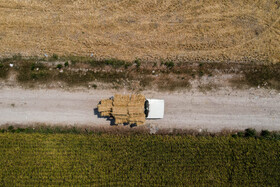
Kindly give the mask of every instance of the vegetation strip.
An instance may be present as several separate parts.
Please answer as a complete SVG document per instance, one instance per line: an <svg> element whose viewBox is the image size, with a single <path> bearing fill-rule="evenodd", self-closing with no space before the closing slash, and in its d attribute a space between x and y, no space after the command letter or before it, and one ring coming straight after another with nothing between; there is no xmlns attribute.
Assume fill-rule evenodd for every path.
<svg viewBox="0 0 280 187"><path fill-rule="evenodd" d="M166 135L130 134L89 133L84 131L82 133L77 130L65 133L44 133L34 132L29 134L27 130L23 130L15 135L16 129L9 127L4 133L0 133L0 186L46 185L130 185L157 185L161 186L166 185L265 185L279 186L280 166L280 155L279 151L280 141L264 138L249 137L253 131L246 132L248 137L216 136Z"/></svg>
<svg viewBox="0 0 280 187"><path fill-rule="evenodd" d="M36 57L28 58L23 58L20 56L15 56L11 58L0 59L0 78L5 79L8 77L9 71L13 69L17 74L17 80L23 84L45 84L57 81L65 82L69 86L87 86L97 88L96 82L110 83L115 88L138 89L155 86L160 90L173 90L191 87L190 80L195 79L199 79L204 76L211 77L217 74L234 74L239 76L232 78L231 83L237 86L247 85L257 87L280 89L280 63L267 65L263 64L249 64L227 63L202 63L180 62L175 63L171 61L154 62L141 62L139 59L132 62L127 62L115 59L99 60L88 57L59 57L55 54L49 58L40 58Z"/></svg>

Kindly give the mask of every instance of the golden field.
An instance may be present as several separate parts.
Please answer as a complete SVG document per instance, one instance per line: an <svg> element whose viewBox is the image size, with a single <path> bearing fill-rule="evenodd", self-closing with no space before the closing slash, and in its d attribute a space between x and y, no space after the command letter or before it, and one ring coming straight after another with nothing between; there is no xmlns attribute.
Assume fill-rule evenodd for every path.
<svg viewBox="0 0 280 187"><path fill-rule="evenodd" d="M186 61L210 61L269 62L280 62L280 0L214 0L210 1L186 0L50 0L0 0L0 56L8 56L19 53L26 56L49 54L88 56L93 53L96 58L114 58L131 61L137 58L145 60L157 60L164 59Z"/></svg>

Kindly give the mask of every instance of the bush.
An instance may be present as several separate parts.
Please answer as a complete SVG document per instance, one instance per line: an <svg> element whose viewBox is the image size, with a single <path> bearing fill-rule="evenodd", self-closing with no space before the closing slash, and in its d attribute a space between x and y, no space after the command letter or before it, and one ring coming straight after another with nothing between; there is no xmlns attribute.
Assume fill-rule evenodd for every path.
<svg viewBox="0 0 280 187"><path fill-rule="evenodd" d="M10 69L11 68L7 65L9 64L4 64L0 63L0 78L4 78L2 79L6 78Z"/></svg>
<svg viewBox="0 0 280 187"><path fill-rule="evenodd" d="M131 64L130 63L126 63L125 65L125 69L129 69L128 68Z"/></svg>
<svg viewBox="0 0 280 187"><path fill-rule="evenodd" d="M14 131L17 133L24 132L25 129L23 128L18 128Z"/></svg>
<svg viewBox="0 0 280 187"><path fill-rule="evenodd" d="M239 137L244 137L244 132L238 132L237 135Z"/></svg>
<svg viewBox="0 0 280 187"><path fill-rule="evenodd" d="M114 59L109 59L104 61L106 65L108 65L112 66L116 68L118 68L125 65L126 64L125 61Z"/></svg>
<svg viewBox="0 0 280 187"><path fill-rule="evenodd" d="M262 130L260 135L263 137L267 138L272 134L267 130Z"/></svg>
<svg viewBox="0 0 280 187"><path fill-rule="evenodd" d="M141 65L141 63L139 59L137 59L133 62L135 63L137 68L139 68Z"/></svg>
<svg viewBox="0 0 280 187"><path fill-rule="evenodd" d="M8 129L10 131L14 130L14 127L13 126L9 126Z"/></svg>
<svg viewBox="0 0 280 187"><path fill-rule="evenodd" d="M95 89L98 87L96 86L98 85L94 84L91 86Z"/></svg>
<svg viewBox="0 0 280 187"><path fill-rule="evenodd" d="M165 62L164 65L168 68L173 68L174 66L174 62L170 61L169 62Z"/></svg>
<svg viewBox="0 0 280 187"><path fill-rule="evenodd" d="M62 67L62 64L59 64L55 67L58 69L62 69L63 65Z"/></svg>
<svg viewBox="0 0 280 187"><path fill-rule="evenodd" d="M69 65L68 61L67 63L66 61L64 64L65 67L68 67Z"/></svg>
<svg viewBox="0 0 280 187"><path fill-rule="evenodd" d="M256 137L256 130L251 128L247 128L249 129L245 129L245 137Z"/></svg>

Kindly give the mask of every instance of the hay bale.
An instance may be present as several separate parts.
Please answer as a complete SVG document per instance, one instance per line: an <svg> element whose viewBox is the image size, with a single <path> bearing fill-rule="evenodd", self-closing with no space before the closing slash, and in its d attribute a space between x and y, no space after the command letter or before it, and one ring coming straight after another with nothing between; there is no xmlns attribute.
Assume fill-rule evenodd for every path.
<svg viewBox="0 0 280 187"><path fill-rule="evenodd" d="M105 99L101 101L101 102L98 106L98 111L101 112L101 116L110 116L114 117L116 125L117 124L127 123L140 125L145 123L145 119L144 108L145 98L143 95L139 94L135 95L135 94L131 95L131 97L128 95L115 94L113 100L109 99Z"/></svg>
<svg viewBox="0 0 280 187"><path fill-rule="evenodd" d="M125 95L115 94L113 104L115 106L127 106L130 100L130 96L129 95Z"/></svg>
<svg viewBox="0 0 280 187"><path fill-rule="evenodd" d="M128 115L127 107L113 107L112 110L112 114L115 115Z"/></svg>
<svg viewBox="0 0 280 187"><path fill-rule="evenodd" d="M115 116L115 124L119 124L128 123L128 117L126 116Z"/></svg>
<svg viewBox="0 0 280 187"><path fill-rule="evenodd" d="M142 107L128 107L128 114L143 114L144 112L144 106Z"/></svg>

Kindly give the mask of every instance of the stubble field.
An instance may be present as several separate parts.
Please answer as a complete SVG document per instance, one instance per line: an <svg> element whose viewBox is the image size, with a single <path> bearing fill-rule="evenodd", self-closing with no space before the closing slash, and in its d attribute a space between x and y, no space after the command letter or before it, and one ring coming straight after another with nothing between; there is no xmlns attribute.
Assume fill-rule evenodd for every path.
<svg viewBox="0 0 280 187"><path fill-rule="evenodd" d="M166 59L182 61L209 61L274 62L279 62L280 56L280 2L275 0L244 1L240 0L235 1L225 0L202 1L160 0L151 1L147 0L120 0L116 1L110 0L103 1L99 0L55 0L51 1L35 0L0 0L0 56L7 56L19 53L27 56L48 54L88 56L92 53L97 58L115 58L123 60L134 60L138 58L145 60L155 60Z"/></svg>

